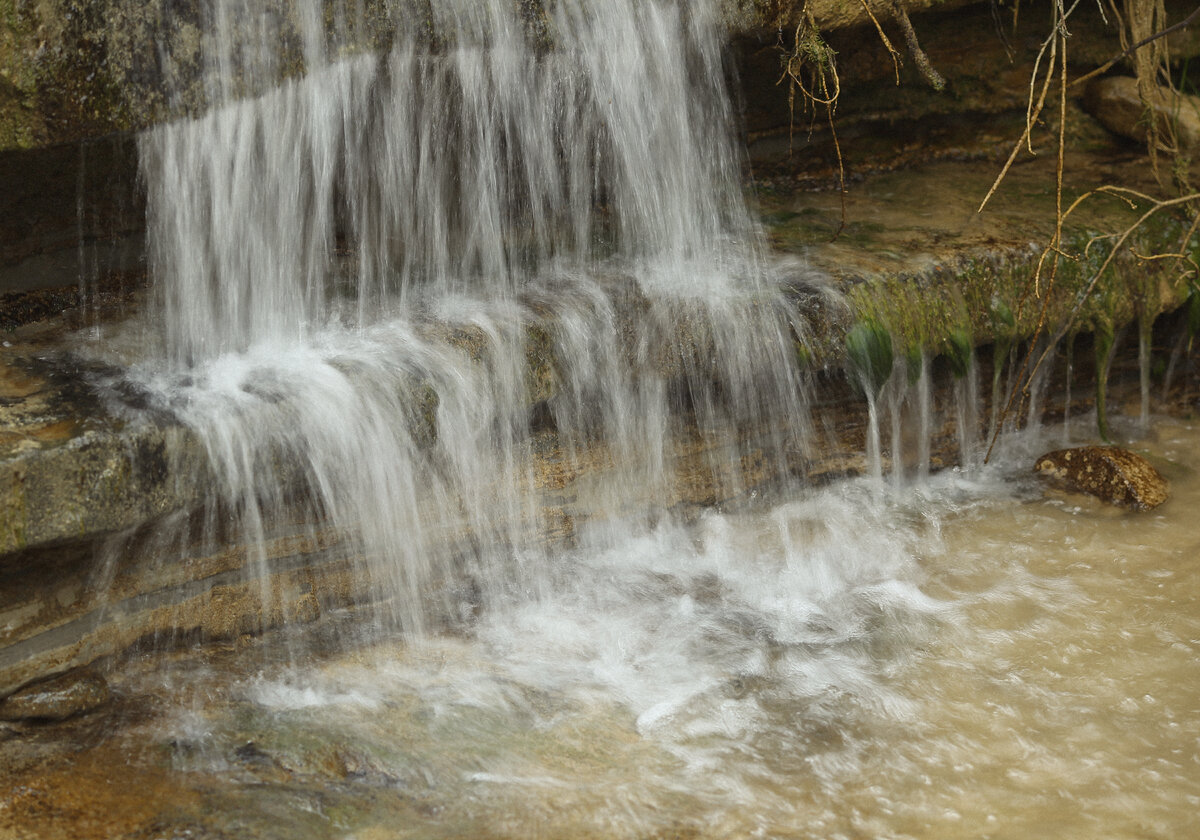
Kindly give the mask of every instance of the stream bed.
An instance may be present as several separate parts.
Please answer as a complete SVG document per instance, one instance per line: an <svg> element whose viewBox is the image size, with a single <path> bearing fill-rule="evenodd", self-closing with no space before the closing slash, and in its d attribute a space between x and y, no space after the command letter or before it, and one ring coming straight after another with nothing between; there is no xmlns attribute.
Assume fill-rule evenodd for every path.
<svg viewBox="0 0 1200 840"><path fill-rule="evenodd" d="M1016 341L1039 232L1032 218L1062 198L1033 166L1015 170L985 223L975 208L996 169L963 170L956 153L919 176L883 174L853 194L801 199L789 167L769 171L751 201L738 100L731 93L728 4L710 0L462 0L396 5L379 41L356 5L295 0L293 16L267 0L213 0L211 14L174 10L149 34L165 73L163 101L198 102L194 115L151 127L136 139L139 181L145 191L147 299L111 326L97 320L63 365L1 342L0 439L12 456L3 550L21 554L2 584L10 688L97 658L114 698L93 712L56 723L0 723L0 838L164 840L380 840L396 838L1182 838L1200 806L1200 637L1198 423L1161 418L1143 448L1174 484L1173 499L1139 515L1044 491L1030 470L1038 454L1091 436L1096 425L1028 430L1005 441L988 467L975 445L983 416L974 351L1007 322ZM1183 286L1137 265L1120 295L1083 293L1071 314L1078 328L1159 312ZM816 384L844 375L868 402L866 443L820 404ZM955 350L954 423L933 416L930 366ZM966 470L941 470L930 441L954 437ZM829 439L854 456L806 476ZM1069 167L1108 179L1116 170L1074 154ZM1121 170L1146 171L1118 148ZM1037 333L1059 316L1042 308Z"/></svg>
<svg viewBox="0 0 1200 840"><path fill-rule="evenodd" d="M413 643L380 643L347 652L281 640L246 640L224 649L131 661L111 677L118 700L104 712L0 741L0 835L18 837L255 838L859 838L1183 837L1200 804L1200 582L1200 536L1192 519L1200 501L1200 479L1190 467L1200 449L1200 425L1162 418L1142 448L1173 482L1173 499L1153 512L1134 515L1083 497L1046 494L1027 469L1037 454L1064 441L1061 428L1011 438L994 464L969 474L950 469L909 487L857 478L764 501L740 512L709 512L690 524L596 523L569 553L526 562L507 596L466 624Z"/></svg>

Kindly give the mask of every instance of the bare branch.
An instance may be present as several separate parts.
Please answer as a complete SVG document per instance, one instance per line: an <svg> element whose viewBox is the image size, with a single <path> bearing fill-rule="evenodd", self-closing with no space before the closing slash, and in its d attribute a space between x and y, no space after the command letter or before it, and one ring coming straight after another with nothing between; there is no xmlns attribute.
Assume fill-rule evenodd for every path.
<svg viewBox="0 0 1200 840"><path fill-rule="evenodd" d="M922 74L934 89L940 91L944 89L946 83L944 79L931 64L928 57L921 47L907 13L896 0L889 0L896 21L903 33L911 56Z"/></svg>
<svg viewBox="0 0 1200 840"><path fill-rule="evenodd" d="M1136 43L1094 70L1074 80L1070 85L1074 87L1086 82L1106 72L1119 62L1132 55L1143 47L1172 33L1185 28L1200 18L1200 5L1186 17L1177 23L1158 31Z"/></svg>

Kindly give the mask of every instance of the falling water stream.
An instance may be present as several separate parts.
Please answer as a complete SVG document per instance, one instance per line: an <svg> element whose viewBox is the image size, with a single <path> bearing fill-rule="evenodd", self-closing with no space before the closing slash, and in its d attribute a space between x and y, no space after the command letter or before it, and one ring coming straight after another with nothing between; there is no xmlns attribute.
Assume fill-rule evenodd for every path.
<svg viewBox="0 0 1200 840"><path fill-rule="evenodd" d="M723 67L720 18L714 3L563 2L536 14L504 0L438 3L425 15L399 16L391 50L355 55L327 43L320 16L299 16L307 73L248 98L230 99L235 82L276 72L274 58L260 55L267 33L228 22L260 19L254 3L227 1L214 11L207 114L149 130L140 143L162 330L137 342L161 346L159 357L133 366L145 398L198 432L218 480L212 509L231 514L244 541L261 547L273 516L287 503L343 533L381 597L396 604L384 624L420 636L437 580L466 565L481 596L509 584L514 556L527 556L545 528L530 500L537 481L525 456L536 408L572 462L602 441L610 476L594 506L622 510L636 502L652 513L671 504L672 449L684 433L707 440L718 499L744 494L743 462L766 462L777 475L804 440L808 415L795 346L804 320L785 297L742 195Z"/></svg>
<svg viewBox="0 0 1200 840"><path fill-rule="evenodd" d="M269 49L281 25L252 0L219 0L201 23L206 113L150 130L140 140L158 310L95 353L142 353L129 370L142 400L192 428L212 465L211 540L233 536L260 553L278 515L337 531L380 606L206 656L130 670L124 691L163 698L153 715L132 721L103 748L125 753L127 781L155 789L162 837L1177 837L1200 805L1200 680L1194 534L1181 514L1200 502L1196 479L1176 468L1177 497L1164 512L1137 518L1062 499L1043 500L1022 467L1058 430L1007 438L995 463L928 475L928 363L922 362L919 481L873 476L813 489L794 466L812 440L806 378L796 346L806 335L794 268L772 260L744 199L725 76L719 3L663 0L560 0L535 13L506 0L445 0L397 21L387 50L356 53L348 28L328 28L316 2L295 3L303 76ZM570 539L551 544L530 442L549 429L572 470L603 463ZM718 509L679 505L677 450L697 439ZM1193 428L1165 423L1149 446L1167 462L1200 443ZM974 366L958 412L977 427ZM531 375L538 352L553 360L543 381ZM775 476L761 496L757 474Z"/></svg>

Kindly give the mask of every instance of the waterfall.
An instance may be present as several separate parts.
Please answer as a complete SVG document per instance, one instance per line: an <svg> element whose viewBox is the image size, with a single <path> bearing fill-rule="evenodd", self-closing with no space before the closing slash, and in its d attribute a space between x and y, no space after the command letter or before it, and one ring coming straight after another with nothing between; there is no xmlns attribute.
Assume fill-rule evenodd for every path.
<svg viewBox="0 0 1200 840"><path fill-rule="evenodd" d="M564 2L545 13L556 44L543 51L512 2L464 0L436 4L434 18L419 25L401 15L390 52L329 58L316 0L308 0L300 17L306 75L277 79L262 95L233 100L236 79L280 72L260 51L282 35L223 23L267 18L262 0L223 0L215 5L208 113L151 130L140 141L143 174L148 187L153 269L162 286L169 355L182 362L245 349L258 339L300 339L336 312L362 324L396 303L455 295L512 297L540 271L577 271L603 257L653 265L646 282L671 295L705 296L731 274L756 275L762 244L740 198L739 159L730 135L731 115L723 75L720 26L714 3Z"/></svg>
<svg viewBox="0 0 1200 840"><path fill-rule="evenodd" d="M978 365L975 353L972 348L966 360L964 376L955 380L955 414L956 432L961 461L965 468L977 467L982 458L980 435L978 381Z"/></svg>
<svg viewBox="0 0 1200 840"><path fill-rule="evenodd" d="M763 476L782 477L807 431L808 415L795 346L802 327L771 275L763 239L744 202L722 53L723 32L716 1L562 0L545 9L498 0L449 0L423 8L397 7L386 49L356 50L352 24L329 25L315 0L299 0L286 22L260 0L218 0L203 23L203 113L149 130L140 140L142 176L147 187L152 273L161 311L158 360L141 364L137 374L156 401L197 433L216 477L209 521L229 520L265 575L272 522L284 518L335 533L390 610L385 626L420 634L433 613L457 609L448 578L469 577L472 599L513 584L512 574L545 561L546 508L534 500L547 481L531 465L536 426L553 428L567 475L599 462L605 477L589 490L591 508L612 517L667 515L680 500L676 452L686 448L710 487L709 500L737 498ZM268 51L270 44L300 45L290 61ZM182 64L163 39L168 67Z"/></svg>
<svg viewBox="0 0 1200 840"><path fill-rule="evenodd" d="M928 351L922 349L920 356L920 371L917 383L917 398L919 406L918 445L917 462L919 479L925 479L929 475L931 456L931 447L930 443L933 431L930 359Z"/></svg>
<svg viewBox="0 0 1200 840"><path fill-rule="evenodd" d="M1059 442L1054 427L1038 427L1060 373L1045 363L1009 406L998 403L1006 353L992 355L990 390L971 348L985 319L1015 335L1018 319L977 292L1019 282L1020 251L987 262L956 250L997 247L1020 226L1007 210L997 239L972 235L926 249L959 201L934 194L952 179L975 184L978 172L938 163L927 186L890 174L863 187L942 202L940 221L903 218L884 207L886 250L849 261L843 300L771 252L745 198L718 6L768 8L732 0L151 0L164 22L162 65L178 117L139 138L153 286L119 323L106 320L58 355L60 324L33 324L0 381L8 428L3 615L8 640L0 653L0 836L338 838L1184 837L1194 822L1200 783L1200 577L1186 574L1196 552L1200 427L1166 419L1145 444L1171 474L1174 498L1150 516L1110 512L1098 502L1049 491L1030 467ZM834 220L830 196L783 205L790 178L772 178L799 245ZM65 524L53 543L22 525L54 498ZM851 226L821 261L846 253L874 224ZM978 284L971 294L939 294L958 273ZM1030 346L1016 382L1055 347ZM946 48L963 21L947 18L932 44Z"/></svg>

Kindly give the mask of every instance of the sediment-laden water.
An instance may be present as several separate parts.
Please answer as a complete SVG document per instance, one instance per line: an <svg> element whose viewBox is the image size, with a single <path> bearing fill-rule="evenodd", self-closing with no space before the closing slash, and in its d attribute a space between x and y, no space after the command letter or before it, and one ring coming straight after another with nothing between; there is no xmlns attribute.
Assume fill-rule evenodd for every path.
<svg viewBox="0 0 1200 840"><path fill-rule="evenodd" d="M140 144L149 204L152 265L160 309L92 352L133 361L117 391L186 425L202 444L214 478L198 541L236 539L250 548L249 576L270 568L264 546L275 516L336 532L374 592L373 610L326 612L313 625L184 657L151 650L113 677L122 700L100 732L81 724L79 755L28 762L0 806L0 823L70 836L328 838L455 837L1177 837L1200 805L1200 685L1194 511L1200 484L1182 465L1200 451L1200 432L1167 420L1147 444L1176 482L1176 497L1159 511L1133 516L1072 498L1044 498L1027 471L1034 455L1063 433L1034 430L1006 440L996 461L983 467L973 436L979 411L965 381L958 410L969 468L884 480L878 417L873 432L874 475L814 489L796 467L814 441L804 365L804 297L779 291L798 272L772 262L742 196L716 2L560 0L532 24L516 3L449 1L402 27L382 53L360 53L324 32L318 3L297 3L303 73L254 47L278 31L255 2L217 2L201 43L208 112L146 133ZM529 452L535 434L552 434L573 474L602 463L571 537L550 545ZM705 472L725 506L678 505L676 452L683 441L705 441ZM469 580L469 602L457 603L442 580ZM751 470L776 477L760 497ZM893 409L893 448L904 436Z"/></svg>
<svg viewBox="0 0 1200 840"><path fill-rule="evenodd" d="M55 769L26 774L4 803L5 819L40 817L48 836L66 836L105 785L153 791L150 801L119 799L95 820L112 835L287 838L598 837L962 837L1165 838L1185 835L1200 801L1200 621L1193 511L1200 500L1200 479L1186 466L1200 448L1196 425L1161 419L1145 448L1173 481L1174 499L1148 515L1118 511L1086 497L1046 495L1027 469L1037 450L1063 440L1056 428L1007 442L998 461L974 474L948 470L912 487L855 479L732 514L709 513L693 524L601 529L452 632L312 658L307 666L272 662L272 641L129 671L121 687L130 721L113 714L102 737Z"/></svg>

